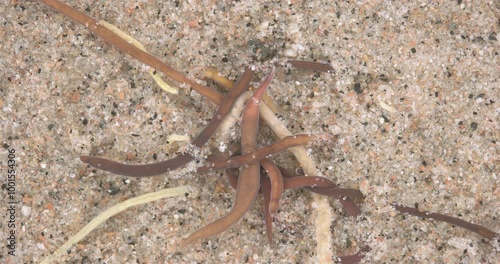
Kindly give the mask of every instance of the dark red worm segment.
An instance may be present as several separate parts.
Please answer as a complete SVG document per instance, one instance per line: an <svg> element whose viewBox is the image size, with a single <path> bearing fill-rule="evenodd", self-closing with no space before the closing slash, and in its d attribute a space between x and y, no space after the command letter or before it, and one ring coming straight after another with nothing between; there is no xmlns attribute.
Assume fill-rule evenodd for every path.
<svg viewBox="0 0 500 264"><path fill-rule="evenodd" d="M344 208L351 216L356 217L361 213L361 210L351 197L344 197L339 196L334 192L328 193L328 190L334 190L338 186L330 180L326 178L318 176L298 176L294 175L284 168L280 166L278 166L284 178L285 182L289 179L297 177L301 177L299 181L309 181L309 187L302 187L310 191L324 195L331 196L335 197L341 204ZM352 189L342 189L353 195L353 198L363 197L362 193L358 190ZM321 188L315 187L311 187L318 183L314 177L319 177L326 182L324 183L329 185L325 187ZM310 178L308 179L301 179L303 178Z"/></svg>
<svg viewBox="0 0 500 264"><path fill-rule="evenodd" d="M330 64L314 62L305 61L293 60L289 60L288 63L290 63L293 67L303 69L307 69L320 72L329 72L333 70L332 66Z"/></svg>
<svg viewBox="0 0 500 264"><path fill-rule="evenodd" d="M464 228L470 231L478 234L481 236L490 240L494 239L495 237L499 237L499 234L485 227L465 221L461 219L441 214L437 213L427 212L423 211L419 211L418 209L395 204L395 209L402 213L406 213L418 217L432 219L444 222Z"/></svg>

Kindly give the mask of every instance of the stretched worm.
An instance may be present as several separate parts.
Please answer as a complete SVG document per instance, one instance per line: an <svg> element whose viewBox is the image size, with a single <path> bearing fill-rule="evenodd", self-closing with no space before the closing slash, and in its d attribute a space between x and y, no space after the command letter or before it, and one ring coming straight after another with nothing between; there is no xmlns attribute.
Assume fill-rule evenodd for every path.
<svg viewBox="0 0 500 264"><path fill-rule="evenodd" d="M314 62L303 61L295 60L289 60L288 63L289 63L294 67L303 69L307 69L316 71L321 72L328 72L332 70L333 70L332 66L329 64Z"/></svg>
<svg viewBox="0 0 500 264"><path fill-rule="evenodd" d="M323 195L328 196L345 196L350 197L354 199L363 199L363 195L358 189L353 189L337 188L336 184L330 180L324 177L318 176L296 176L298 177L288 178L284 179L284 183L285 189L300 188L305 188L310 191Z"/></svg>
<svg viewBox="0 0 500 264"><path fill-rule="evenodd" d="M500 234L494 232L485 227L468 222L461 219L441 214L421 211L415 208L398 205L394 205L395 209L403 213L407 213L411 215L423 218L428 218L449 223L450 224L459 226L468 230L474 232L487 239L491 240L500 235Z"/></svg>
<svg viewBox="0 0 500 264"><path fill-rule="evenodd" d="M219 105L223 99L223 95L209 87L197 83L189 79L183 74L152 55L129 43L125 40L109 29L99 24L97 21L81 12L63 3L53 0L39 0L43 3L57 11L62 13L83 26L100 37L105 41L123 52L156 69L162 72L167 76L178 82L187 84L203 96L215 103Z"/></svg>

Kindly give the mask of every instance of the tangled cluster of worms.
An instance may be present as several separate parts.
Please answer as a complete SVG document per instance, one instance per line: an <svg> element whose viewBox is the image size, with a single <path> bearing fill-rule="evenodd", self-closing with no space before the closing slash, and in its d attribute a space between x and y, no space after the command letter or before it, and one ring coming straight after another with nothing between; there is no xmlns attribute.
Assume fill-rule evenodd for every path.
<svg viewBox="0 0 500 264"><path fill-rule="evenodd" d="M360 205L365 197L360 190L351 188L341 188L328 178L306 172L305 168L293 170L282 167L270 158L273 154L288 150L292 151L298 159L308 159L300 147L315 139L316 135L302 134L293 135L277 120L273 111L268 107L265 92L272 82L275 72L280 65L270 65L268 74L257 88L250 87L255 75L251 67L246 67L238 81L234 83L218 75L216 70L212 70L210 77L229 91L225 94L192 80L143 49L132 44L107 26L76 10L67 5L54 0L39 0L43 3L83 25L93 33L113 46L176 81L187 85L218 107L210 121L189 144L201 149L220 127L222 122L235 108L236 101L241 97L248 98L241 115L241 137L239 142L234 142L227 150L210 155L197 169L196 173L201 174L217 170L224 170L229 185L236 190L232 209L228 214L196 231L180 242L181 249L197 241L220 234L238 222L253 206L260 193L263 198L263 215L268 241L272 243L273 216L278 212L283 193L287 190L301 188L322 196L334 197L352 218L356 218L362 211ZM196 158L187 151L167 160L156 163L139 165L126 164L100 157L83 155L81 161L97 169L120 175L132 177L151 177L168 173L184 166ZM497 239L498 234L488 228L453 217L438 213L421 211L415 208L393 203L393 208L402 214L412 215L421 218L445 222L469 230L488 240ZM326 72L332 69L328 64L315 62L293 60L288 62L288 66L303 70ZM277 135L278 140L267 146L259 147L257 137L261 124L267 124ZM338 260L344 263L356 263L361 261L366 253L372 249L368 247L360 247L360 251L353 255L339 256ZM290 171L304 171L301 176ZM302 166L308 161L298 160Z"/></svg>

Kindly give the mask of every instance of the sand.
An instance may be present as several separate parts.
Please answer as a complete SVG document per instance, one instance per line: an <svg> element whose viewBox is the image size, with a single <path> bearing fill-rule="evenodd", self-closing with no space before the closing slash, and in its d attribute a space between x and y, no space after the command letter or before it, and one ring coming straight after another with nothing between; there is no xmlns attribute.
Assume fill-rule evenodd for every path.
<svg viewBox="0 0 500 264"><path fill-rule="evenodd" d="M295 59L330 63L334 70L330 73L316 73L303 70L279 68L268 93L281 109L280 118L293 133L326 133L329 141L307 147L321 174L345 187L359 188L366 196L359 219L352 220L334 199L328 199L332 215L330 232L332 255L352 254L366 245L373 249L364 259L368 263L500 263L500 241L488 242L476 234L447 224L397 214L390 205L398 203L462 218L500 232L499 127L499 4L494 1L478 3L466 1L391 3L371 1L308 1L258 1L64 1L94 18L108 21L139 40L150 52L195 80L204 83L203 70L214 66L225 76L235 80L249 63L256 68L255 85L266 75L272 63ZM129 198L168 187L191 185L188 194L132 208L112 218L58 259L64 263L318 263L314 205L310 193L298 190L286 192L275 221L273 245L268 244L261 216L261 201L235 226L217 237L197 242L181 252L178 247L181 239L227 212L231 207L234 193L220 172L198 176L188 169L146 179L133 179L92 169L79 160L80 155L96 155L135 164L166 160L187 145L182 142L166 142L171 134L195 136L211 117L215 107L189 88L167 80L180 89L179 95L167 94L148 76L146 66L113 48L64 16L35 1L3 1L0 5L0 88L2 209L8 207L8 151L14 149L16 162L15 229L9 229L7 218L0 223L2 244L1 263L39 263L102 211ZM239 132L236 126L228 136L215 136L202 151L207 154L237 138ZM298 165L290 155L285 153L272 158L292 170ZM16 256L9 256L5 243L11 230L15 230ZM263 127L260 142L263 146L274 141L268 129Z"/></svg>

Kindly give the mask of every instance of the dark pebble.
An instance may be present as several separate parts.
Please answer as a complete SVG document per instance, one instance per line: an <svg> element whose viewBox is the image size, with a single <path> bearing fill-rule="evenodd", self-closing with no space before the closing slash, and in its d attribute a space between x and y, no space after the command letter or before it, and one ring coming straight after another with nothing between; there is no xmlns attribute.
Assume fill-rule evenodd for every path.
<svg viewBox="0 0 500 264"><path fill-rule="evenodd" d="M470 126L473 131L477 129L478 124L476 122L472 122L470 125Z"/></svg>
<svg viewBox="0 0 500 264"><path fill-rule="evenodd" d="M362 89L360 83L355 83L354 86L354 90L355 90L357 94L361 94L362 93Z"/></svg>

